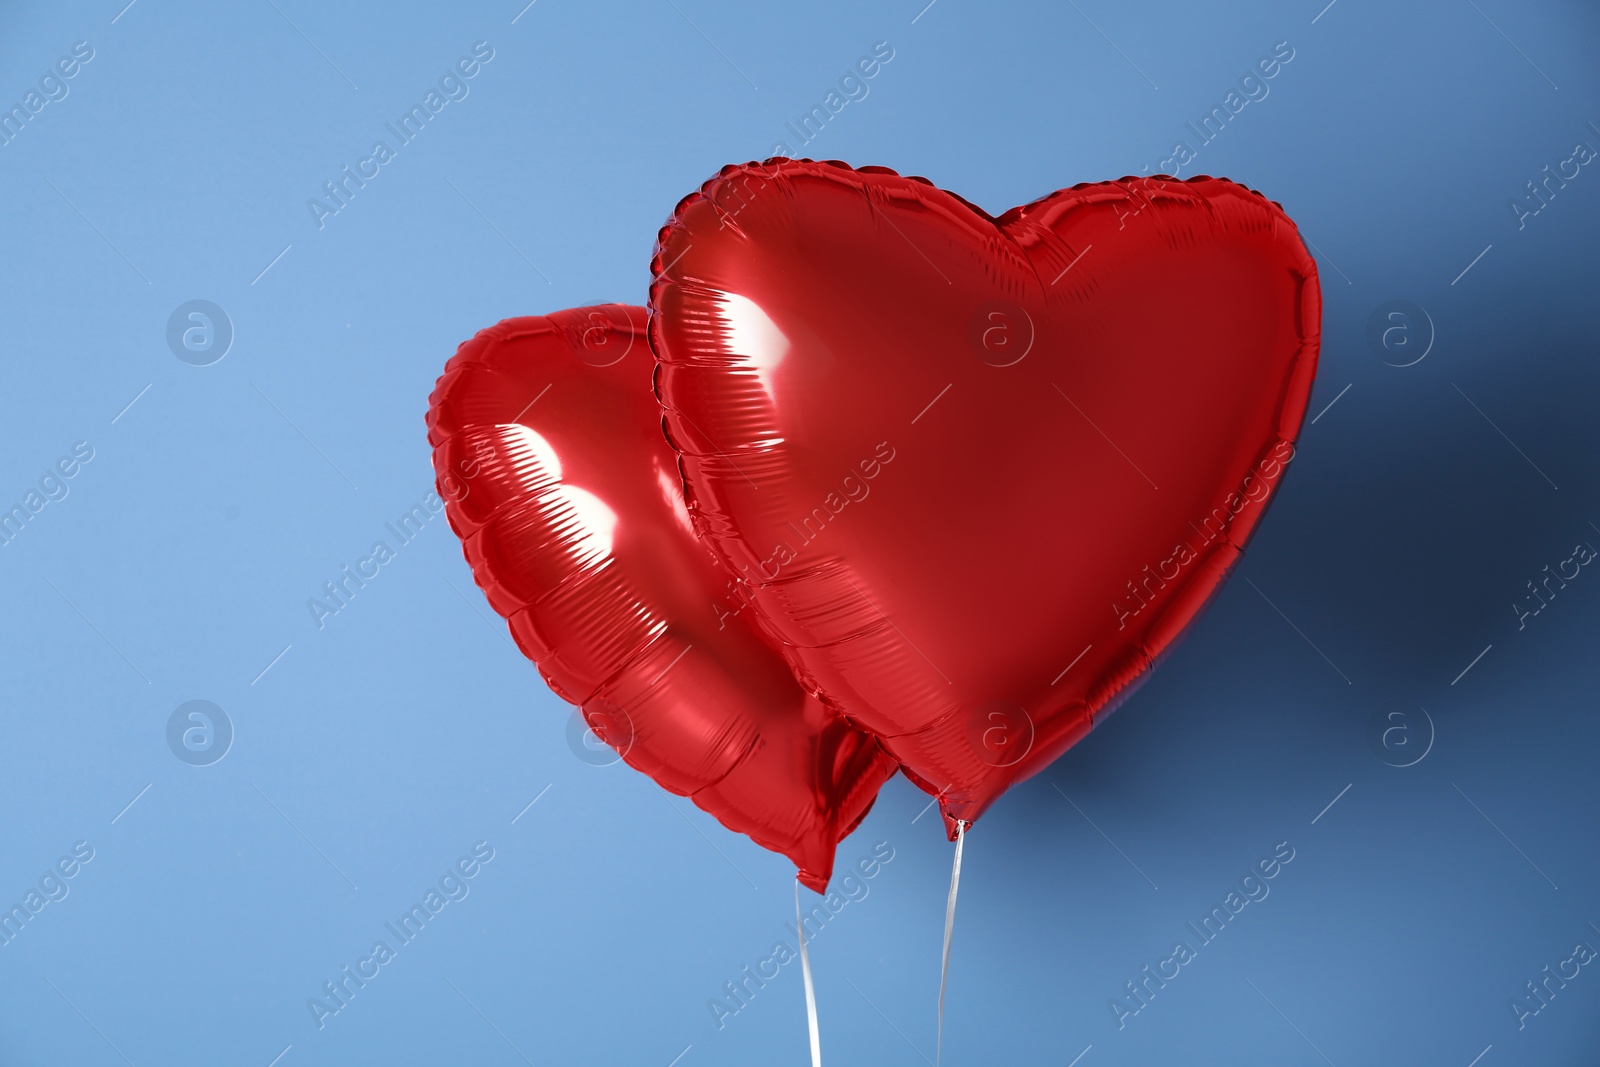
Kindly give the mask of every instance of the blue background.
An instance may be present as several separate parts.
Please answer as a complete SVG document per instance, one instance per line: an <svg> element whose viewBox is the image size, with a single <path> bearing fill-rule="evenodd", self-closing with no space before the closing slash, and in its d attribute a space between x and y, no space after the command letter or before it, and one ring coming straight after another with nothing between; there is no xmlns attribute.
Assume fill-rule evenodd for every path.
<svg viewBox="0 0 1600 1067"><path fill-rule="evenodd" d="M1600 169L1591 163L1521 228L1508 203L1581 140L1600 148L1596 8L1574 2L986 3L959 0L748 5L716 0L359 4L76 0L0 13L0 102L9 108L80 40L95 56L1 151L0 501L9 509L79 440L95 455L0 553L1 903L10 906L79 840L95 855L0 953L0 1063L15 1064L637 1063L649 1066L807 1062L799 971L791 965L718 1030L706 1002L788 934L790 868L622 765L595 767L568 745L569 714L504 637L439 518L319 631L305 604L432 487L422 418L433 381L458 342L499 318L606 300L643 302L654 234L675 203L722 164L793 150L923 175L996 213L1070 183L1152 170L1279 40L1295 57L1183 172L1231 175L1282 202L1317 249L1326 303L1321 371L1297 461L1238 575L1153 679L1092 738L996 806L969 839L951 973L944 1059L950 1063L1580 1064L1600 1049L1600 973L1588 966L1519 1030L1510 1000L1581 941L1600 947L1595 692L1600 580L1585 570L1521 630L1511 604L1585 540L1600 545L1596 428ZM951 850L922 794L898 778L839 856L849 864L887 841L895 856L813 944L827 1061L914 1064L933 1057L939 945ZM307 1004L479 840L495 851L458 900L320 1030ZM495 54L453 102L320 229L306 206L479 40ZM1226 930L1120 1028L1110 1002L1281 841L1296 856ZM236 735L223 760L192 767L168 749L167 718L193 698L223 707ZM194 298L223 307L235 336L221 361L194 367L167 346L168 316ZM1366 340L1373 310L1398 298L1425 308L1434 343L1414 366ZM806 146L788 132L880 40L895 58Z"/></svg>

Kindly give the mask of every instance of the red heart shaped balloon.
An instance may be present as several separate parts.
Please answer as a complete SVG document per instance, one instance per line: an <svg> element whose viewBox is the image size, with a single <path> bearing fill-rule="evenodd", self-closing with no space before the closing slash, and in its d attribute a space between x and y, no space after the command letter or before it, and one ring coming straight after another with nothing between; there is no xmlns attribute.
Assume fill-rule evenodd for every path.
<svg viewBox="0 0 1600 1067"><path fill-rule="evenodd" d="M797 685L783 659L746 614L720 609L731 577L691 532L674 455L662 435L642 308L608 305L503 321L460 346L433 392L427 421L440 495L477 581L554 692L580 707L594 732L667 790L688 797L727 826L794 860L802 882L821 893L830 877L836 844L864 817L895 765L874 742Z"/></svg>
<svg viewBox="0 0 1600 1067"><path fill-rule="evenodd" d="M1004 789L1048 765L1108 713L1195 618L1237 561L1289 462L1315 373L1321 302L1314 263L1280 206L1225 179L1131 179L1067 188L995 218L927 182L880 169L781 159L727 168L681 204L658 238L650 300L658 387L698 528L748 584L753 603L806 684L880 739L919 785L938 796L949 827L976 819Z"/></svg>

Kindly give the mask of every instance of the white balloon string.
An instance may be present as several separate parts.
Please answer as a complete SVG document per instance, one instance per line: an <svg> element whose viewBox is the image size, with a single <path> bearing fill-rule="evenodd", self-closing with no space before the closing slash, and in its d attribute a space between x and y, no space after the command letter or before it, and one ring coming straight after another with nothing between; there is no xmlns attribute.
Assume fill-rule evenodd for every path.
<svg viewBox="0 0 1600 1067"><path fill-rule="evenodd" d="M957 819L957 835L946 913L938 1006L938 1030L935 1067L939 1064L942 1058L942 1036L945 996L951 943L961 869L965 822Z"/></svg>
<svg viewBox="0 0 1600 1067"><path fill-rule="evenodd" d="M811 1059L812 1067L821 1067L820 1038L813 980L806 942L800 902L800 883L796 879L795 892L796 926L807 1010Z"/></svg>

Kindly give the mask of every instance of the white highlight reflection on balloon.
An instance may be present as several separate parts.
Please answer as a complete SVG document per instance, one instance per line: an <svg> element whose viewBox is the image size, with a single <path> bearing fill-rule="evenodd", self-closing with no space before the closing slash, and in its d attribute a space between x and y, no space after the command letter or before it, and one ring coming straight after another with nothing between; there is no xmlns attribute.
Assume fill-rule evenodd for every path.
<svg viewBox="0 0 1600 1067"><path fill-rule="evenodd" d="M753 372L771 400L773 394L773 373L788 353L790 344L787 338L761 307L748 298L736 293L727 292L717 294L716 311L728 333L726 346L729 354Z"/></svg>
<svg viewBox="0 0 1600 1067"><path fill-rule="evenodd" d="M618 519L616 513L598 497L584 489L569 485L561 485L552 491L569 505L573 513L573 530L570 535L576 554L585 562L599 562L611 554Z"/></svg>
<svg viewBox="0 0 1600 1067"><path fill-rule="evenodd" d="M510 466L522 488L533 493L541 491L565 504L570 515L561 520L562 534L567 538L580 562L586 564L601 562L612 553L618 517L608 505L592 492L573 485L561 484L562 466L558 453L545 438L532 428L518 424L500 425Z"/></svg>

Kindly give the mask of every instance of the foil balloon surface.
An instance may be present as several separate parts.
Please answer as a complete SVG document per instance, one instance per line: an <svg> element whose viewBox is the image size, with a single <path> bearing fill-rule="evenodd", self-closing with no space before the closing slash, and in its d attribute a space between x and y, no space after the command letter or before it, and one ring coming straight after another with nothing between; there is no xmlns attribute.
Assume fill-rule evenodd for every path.
<svg viewBox="0 0 1600 1067"><path fill-rule="evenodd" d="M649 300L667 434L678 452L696 527L732 569L804 684L881 741L918 785L939 798L948 829L976 819L1006 788L1046 767L1111 711L1191 623L1233 568L1290 463L1315 373L1321 312L1316 270L1294 225L1278 205L1226 179L1137 178L1075 186L995 217L921 179L831 162L776 160L727 168L680 204L658 238Z"/></svg>
<svg viewBox="0 0 1600 1067"><path fill-rule="evenodd" d="M876 742L797 685L782 657L729 590L733 578L694 535L685 507L676 457L663 437L643 308L607 305L501 322L460 346L434 390L427 421L438 487L475 579L554 692L579 707L592 730L634 767L765 847L790 857L807 887L822 892L830 876L837 842L863 818L894 766Z"/></svg>

